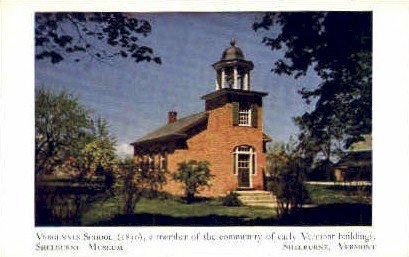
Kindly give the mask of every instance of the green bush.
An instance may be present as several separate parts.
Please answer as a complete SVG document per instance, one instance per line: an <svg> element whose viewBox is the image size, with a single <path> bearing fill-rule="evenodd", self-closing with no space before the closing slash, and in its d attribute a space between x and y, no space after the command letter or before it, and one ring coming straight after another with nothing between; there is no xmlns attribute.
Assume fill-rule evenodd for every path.
<svg viewBox="0 0 409 257"><path fill-rule="evenodd" d="M166 171L162 171L157 167L150 169L149 163L135 163L134 159L130 158L126 158L120 162L119 166L122 172L120 182L120 187L125 198L124 214L132 214L134 210L136 205L142 197L151 198L157 198L161 196L160 189L161 191L162 187L166 182Z"/></svg>
<svg viewBox="0 0 409 257"><path fill-rule="evenodd" d="M280 146L282 147L277 147L270 155L271 160L269 168L269 173L270 177L268 178L267 189L275 195L277 199L277 212L279 216L286 216L300 208L305 201L309 199L309 195L308 192L304 186L305 174L305 165L304 160L300 157L296 151L287 145Z"/></svg>
<svg viewBox="0 0 409 257"><path fill-rule="evenodd" d="M191 161L179 163L177 172L173 174L173 180L184 183L185 187L185 195L187 203L191 203L195 199L195 195L201 190L205 187L210 187L211 185L210 181L213 177L210 172L209 165L208 161L203 161L189 160Z"/></svg>
<svg viewBox="0 0 409 257"><path fill-rule="evenodd" d="M235 207L242 206L243 204L238 197L237 193L231 192L229 194L222 198L222 205L225 206Z"/></svg>

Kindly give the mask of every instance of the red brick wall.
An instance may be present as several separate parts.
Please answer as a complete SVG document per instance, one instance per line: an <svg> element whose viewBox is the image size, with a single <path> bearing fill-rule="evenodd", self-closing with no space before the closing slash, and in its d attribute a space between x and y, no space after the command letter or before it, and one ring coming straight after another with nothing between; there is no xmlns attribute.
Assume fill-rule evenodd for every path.
<svg viewBox="0 0 409 257"><path fill-rule="evenodd" d="M263 189L263 172L265 169L265 154L263 153L262 128L262 108L258 106L258 124L257 128L251 127L233 126L232 115L232 106L230 102L222 107L208 111L208 128L187 140L188 149L177 150L173 153L168 155L168 168L171 173L177 170L177 164L181 162L193 159L200 161L206 160L210 162L210 167L211 173L215 176L212 181L212 186L208 189L203 190L199 195L206 196L215 196L224 195L229 192L237 189L238 179L233 170L233 152L235 147L242 145L247 145L251 146L255 149L257 158L256 174L251 175L252 187L256 189ZM183 184L173 181L169 175L168 183L164 186L164 190L170 193L181 195L184 193L183 188Z"/></svg>

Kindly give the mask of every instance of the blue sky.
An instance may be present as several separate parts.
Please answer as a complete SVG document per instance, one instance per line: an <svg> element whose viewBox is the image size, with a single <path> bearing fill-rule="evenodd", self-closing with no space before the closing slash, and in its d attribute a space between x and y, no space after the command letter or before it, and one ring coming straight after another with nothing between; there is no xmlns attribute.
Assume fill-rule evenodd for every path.
<svg viewBox="0 0 409 257"><path fill-rule="evenodd" d="M268 92L268 96L264 98L264 130L275 140L286 140L298 131L291 118L299 115L312 108L304 103L297 91L304 87L315 87L321 80L311 71L307 76L296 80L285 75L279 76L270 71L275 61L282 56L284 52L273 52L261 44L262 33L253 31L250 26L263 13L150 13L152 14L135 14L152 22L153 32L143 42L154 49L155 53L162 58L162 64L146 63L135 63L131 60L119 59L111 63L103 63L96 61L85 60L79 63L65 61L58 64L52 64L46 61L36 61L35 72L36 87L42 87L56 91L66 90L77 96L84 105L93 110L95 114L103 116L110 123L111 131L117 139L117 150L122 155L132 153L129 143L166 123L168 110L178 111L178 118L204 110L204 102L199 97L214 90L215 72L211 65L220 59L222 52L228 47L231 39L235 38L238 46L244 51L245 58L254 62L255 67L251 75L251 86L253 90Z"/></svg>

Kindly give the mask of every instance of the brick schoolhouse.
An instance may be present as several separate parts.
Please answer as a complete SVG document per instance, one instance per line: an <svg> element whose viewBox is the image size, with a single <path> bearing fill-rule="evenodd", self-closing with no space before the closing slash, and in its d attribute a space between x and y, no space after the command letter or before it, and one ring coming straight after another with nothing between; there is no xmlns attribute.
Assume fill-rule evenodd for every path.
<svg viewBox="0 0 409 257"><path fill-rule="evenodd" d="M168 112L168 123L162 127L131 143L134 148L134 157L137 162L146 161L152 166L167 170L171 173L176 171L179 163L190 160L209 161L211 172L214 176L211 187L201 191L200 196L215 196L224 195L231 191L251 189L262 190L266 163L265 155L266 143L272 140L263 131L263 116L262 99L267 93L255 91L251 89L250 73L254 66L251 61L245 60L244 55L240 48L232 41L231 46L224 51L220 60L212 65L216 72L216 84L215 91L201 97L205 103L205 111L179 119L176 112ZM183 184L173 181L170 174L164 190L172 194L180 195L184 193Z"/></svg>

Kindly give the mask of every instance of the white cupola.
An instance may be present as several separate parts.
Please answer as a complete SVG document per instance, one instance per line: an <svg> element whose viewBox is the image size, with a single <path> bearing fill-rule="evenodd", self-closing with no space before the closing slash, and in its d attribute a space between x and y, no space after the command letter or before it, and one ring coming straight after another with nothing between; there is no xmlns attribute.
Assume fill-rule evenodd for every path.
<svg viewBox="0 0 409 257"><path fill-rule="evenodd" d="M214 63L213 66L217 73L216 80L216 91L225 88L250 91L250 72L254 66L252 62L244 59L244 55L241 49L237 47L234 38L230 43L231 46L224 51L221 58L218 62Z"/></svg>

